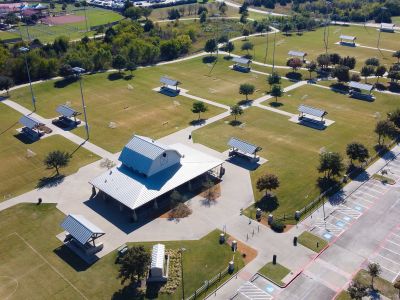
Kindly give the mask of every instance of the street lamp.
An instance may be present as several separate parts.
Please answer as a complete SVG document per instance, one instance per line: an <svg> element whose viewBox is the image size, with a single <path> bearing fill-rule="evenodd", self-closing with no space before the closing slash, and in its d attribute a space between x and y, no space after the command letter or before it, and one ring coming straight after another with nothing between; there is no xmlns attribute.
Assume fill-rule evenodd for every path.
<svg viewBox="0 0 400 300"><path fill-rule="evenodd" d="M182 298L183 300L185 299L184 286L183 268L183 252L187 249L182 247L180 250L180 254L181 270L181 276L182 292Z"/></svg>
<svg viewBox="0 0 400 300"><path fill-rule="evenodd" d="M87 118L86 109L83 93L82 86L82 81L81 74L85 72L85 69L78 67L71 68L75 74L79 79L81 96L83 112L84 114L85 123L86 135L86 140L89 140L89 130Z"/></svg>
<svg viewBox="0 0 400 300"><path fill-rule="evenodd" d="M377 47L379 51L381 49L379 48L380 46L381 30L383 28L381 28L380 28L378 36ZM380 8L381 18L381 27L382 27L382 22L383 12L388 9L386 7L382 7Z"/></svg>
<svg viewBox="0 0 400 300"><path fill-rule="evenodd" d="M24 57L27 73L30 87L31 97L32 97L33 111L36 111L36 101L33 90L32 85L30 74L30 71L29 66L27 60L27 52L29 52L29 48L25 47L20 47L19 50L20 52L24 53Z"/></svg>

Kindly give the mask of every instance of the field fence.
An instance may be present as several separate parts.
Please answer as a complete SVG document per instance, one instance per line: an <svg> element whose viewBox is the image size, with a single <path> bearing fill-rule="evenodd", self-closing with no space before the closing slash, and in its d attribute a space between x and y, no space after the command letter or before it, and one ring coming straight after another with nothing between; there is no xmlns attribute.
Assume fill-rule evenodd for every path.
<svg viewBox="0 0 400 300"><path fill-rule="evenodd" d="M229 271L229 267L228 267L222 271L209 280L206 280L203 285L199 288L191 295L184 300L190 300L195 299L215 283L218 281L220 281L222 277L226 275Z"/></svg>

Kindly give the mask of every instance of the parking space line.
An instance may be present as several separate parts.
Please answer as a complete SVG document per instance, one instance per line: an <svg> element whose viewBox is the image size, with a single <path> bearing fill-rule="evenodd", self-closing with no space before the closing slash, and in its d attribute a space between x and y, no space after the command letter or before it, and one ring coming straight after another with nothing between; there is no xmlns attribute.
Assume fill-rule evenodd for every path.
<svg viewBox="0 0 400 300"><path fill-rule="evenodd" d="M362 201L365 201L371 204L375 203L373 202L375 201L368 200L363 197L353 197L354 198L348 198L351 200L349 201L354 200L360 200L360 198L361 198Z"/></svg>
<svg viewBox="0 0 400 300"><path fill-rule="evenodd" d="M400 244L398 244L388 239L387 240L387 241L400 247Z"/></svg>
<svg viewBox="0 0 400 300"><path fill-rule="evenodd" d="M357 202L354 201L356 200L351 200L351 203L357 205L361 206L367 209L368 208L371 206L368 206L361 204Z"/></svg>
<svg viewBox="0 0 400 300"><path fill-rule="evenodd" d="M394 235L400 238L400 235L398 235L394 233L391 234Z"/></svg>
<svg viewBox="0 0 400 300"><path fill-rule="evenodd" d="M383 258L384 259L389 261L395 264L400 266L400 263L393 261L393 260L386 257L378 253L377 255Z"/></svg>
<svg viewBox="0 0 400 300"><path fill-rule="evenodd" d="M400 253L394 251L385 247L382 247L382 249L384 249L397 255L400 255Z"/></svg>

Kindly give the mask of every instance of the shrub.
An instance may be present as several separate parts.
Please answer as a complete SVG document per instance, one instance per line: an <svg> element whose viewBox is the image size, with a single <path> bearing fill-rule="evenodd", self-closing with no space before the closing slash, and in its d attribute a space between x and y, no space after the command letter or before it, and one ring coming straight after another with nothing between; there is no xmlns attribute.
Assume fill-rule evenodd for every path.
<svg viewBox="0 0 400 300"><path fill-rule="evenodd" d="M278 220L274 220L273 222L272 220L271 226L270 224L272 230L274 230L274 231L279 233L283 232L286 227L286 225L282 222Z"/></svg>
<svg viewBox="0 0 400 300"><path fill-rule="evenodd" d="M179 203L177 206L170 211L169 216L171 218L184 218L189 216L192 212L192 211L187 205L183 203Z"/></svg>

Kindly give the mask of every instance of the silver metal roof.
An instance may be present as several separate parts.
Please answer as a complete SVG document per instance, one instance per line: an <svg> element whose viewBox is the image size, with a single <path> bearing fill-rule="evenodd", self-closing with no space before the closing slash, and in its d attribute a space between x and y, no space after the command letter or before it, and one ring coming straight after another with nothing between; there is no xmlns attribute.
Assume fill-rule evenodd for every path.
<svg viewBox="0 0 400 300"><path fill-rule="evenodd" d="M33 129L41 124L38 120L30 116L22 116L19 120L20 123L26 127L30 128L28 129Z"/></svg>
<svg viewBox="0 0 400 300"><path fill-rule="evenodd" d="M381 23L380 26L381 24L381 28L392 29L394 29L395 25L396 24L388 23Z"/></svg>
<svg viewBox="0 0 400 300"><path fill-rule="evenodd" d="M173 86L177 86L180 82L176 80L168 78L168 77L163 76L160 78L160 82L166 85Z"/></svg>
<svg viewBox="0 0 400 300"><path fill-rule="evenodd" d="M151 139L146 137L135 135L126 145L123 149L119 157L119 161L121 161L124 165L133 169L140 173L147 175L155 159L164 153L169 150L174 150L169 147ZM177 153L179 157L182 154ZM179 164L179 161L175 162Z"/></svg>
<svg viewBox="0 0 400 300"><path fill-rule="evenodd" d="M245 64L246 65L251 63L251 60L246 58L240 57L233 57L232 61L236 63L243 64Z"/></svg>
<svg viewBox="0 0 400 300"><path fill-rule="evenodd" d="M321 118L327 114L327 112L323 110L316 108L304 105L305 104L301 104L298 108L298 111L302 113L314 116L319 117Z"/></svg>
<svg viewBox="0 0 400 300"><path fill-rule="evenodd" d="M111 169L90 181L93 186L104 192L131 209L135 209L187 182L222 164L221 160L182 144L174 144L169 146L183 155L179 165L174 165L159 172L149 177L145 177L140 175L123 165Z"/></svg>
<svg viewBox="0 0 400 300"><path fill-rule="evenodd" d="M299 57L303 57L307 55L307 53L300 51L296 51L292 50L288 52L288 55L293 56Z"/></svg>
<svg viewBox="0 0 400 300"><path fill-rule="evenodd" d="M165 252L165 245L163 244L156 244L152 246L151 261L151 268L158 268L163 270L164 266Z"/></svg>
<svg viewBox="0 0 400 300"><path fill-rule="evenodd" d="M373 90L373 86L368 84L365 84L353 81L350 81L349 86L351 88L355 88L357 89L369 91L369 92Z"/></svg>
<svg viewBox="0 0 400 300"><path fill-rule="evenodd" d="M228 145L234 148L236 148L245 153L251 154L255 154L256 152L261 150L261 148L257 146L244 141L233 137L231 137L228 143Z"/></svg>
<svg viewBox="0 0 400 300"><path fill-rule="evenodd" d="M69 118L77 115L78 113L78 112L71 108L65 105L59 105L56 109L57 112L64 116Z"/></svg>
<svg viewBox="0 0 400 300"><path fill-rule="evenodd" d="M95 225L89 221L81 215L69 214L63 221L60 226L82 244L86 244L90 238L94 237L94 235L104 235L104 231L103 231Z"/></svg>
<svg viewBox="0 0 400 300"><path fill-rule="evenodd" d="M354 36L342 35L341 34L339 38L344 40L348 40L355 41L356 39L356 37Z"/></svg>

